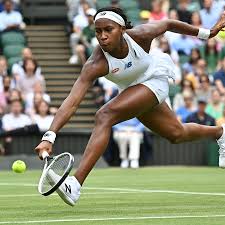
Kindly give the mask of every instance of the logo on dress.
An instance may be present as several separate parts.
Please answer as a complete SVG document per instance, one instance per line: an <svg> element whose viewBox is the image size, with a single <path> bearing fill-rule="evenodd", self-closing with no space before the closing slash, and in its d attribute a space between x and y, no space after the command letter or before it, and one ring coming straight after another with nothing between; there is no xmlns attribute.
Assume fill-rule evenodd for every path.
<svg viewBox="0 0 225 225"><path fill-rule="evenodd" d="M112 70L111 73L115 73L119 71L119 68L116 68Z"/></svg>
<svg viewBox="0 0 225 225"><path fill-rule="evenodd" d="M124 70L126 70L126 69L131 67L132 65L132 61L131 61L127 63L126 62Z"/></svg>

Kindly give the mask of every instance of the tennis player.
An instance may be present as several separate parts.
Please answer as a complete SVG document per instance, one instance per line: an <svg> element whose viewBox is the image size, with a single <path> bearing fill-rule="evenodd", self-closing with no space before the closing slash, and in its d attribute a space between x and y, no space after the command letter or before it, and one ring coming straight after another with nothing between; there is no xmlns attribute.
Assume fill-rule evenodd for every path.
<svg viewBox="0 0 225 225"><path fill-rule="evenodd" d="M35 149L41 158L41 152L46 151L50 154L52 153L52 146L56 138L56 134L64 125L75 112L87 91L98 77L104 76L111 81L117 84L120 90L120 94L102 107L96 114L95 121L95 125L79 166L74 175L67 178L57 191L60 196L67 204L72 205L79 199L81 186L98 159L103 153L108 143L112 126L122 121L137 117L145 126L173 143L178 143L205 138L216 138L220 148L219 167L225 167L225 125L221 127L217 126L205 126L193 123L181 124L165 102L169 89L168 78L174 79L174 65L170 57L164 53L149 52L152 40L168 31L174 32L186 35L191 35L206 40L213 37L221 30L225 27L225 13L222 14L219 20L211 30L195 27L186 23L174 20L166 20L132 27L126 16L121 9L108 7L98 10L94 18L96 34L99 44L83 67L80 76L76 81L70 93L60 107L49 129L44 135L41 142Z"/></svg>

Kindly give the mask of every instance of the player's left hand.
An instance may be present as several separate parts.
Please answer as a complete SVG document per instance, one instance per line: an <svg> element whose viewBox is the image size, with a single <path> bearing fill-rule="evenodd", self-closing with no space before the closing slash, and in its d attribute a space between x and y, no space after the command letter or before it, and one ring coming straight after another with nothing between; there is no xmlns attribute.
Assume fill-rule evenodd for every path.
<svg viewBox="0 0 225 225"><path fill-rule="evenodd" d="M215 36L221 31L225 31L225 11L224 11L221 16L220 18L215 25L211 28L210 33L210 38L214 37Z"/></svg>

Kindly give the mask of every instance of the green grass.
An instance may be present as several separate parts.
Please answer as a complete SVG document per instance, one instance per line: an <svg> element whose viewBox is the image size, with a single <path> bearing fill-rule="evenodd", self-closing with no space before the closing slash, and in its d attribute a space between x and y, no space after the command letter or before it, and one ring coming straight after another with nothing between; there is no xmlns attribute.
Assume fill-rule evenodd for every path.
<svg viewBox="0 0 225 225"><path fill-rule="evenodd" d="M0 224L24 224L45 224L92 225L147 225L151 224L158 225L191 225L225 225L225 171L217 168L189 167L153 167L136 170L106 169L97 169L92 172L83 186L81 198L74 207L66 206L56 194L48 197L43 197L37 193L37 183L40 175L40 171L28 171L23 174L16 174L12 172L0 172ZM32 223L28 221L37 221Z"/></svg>

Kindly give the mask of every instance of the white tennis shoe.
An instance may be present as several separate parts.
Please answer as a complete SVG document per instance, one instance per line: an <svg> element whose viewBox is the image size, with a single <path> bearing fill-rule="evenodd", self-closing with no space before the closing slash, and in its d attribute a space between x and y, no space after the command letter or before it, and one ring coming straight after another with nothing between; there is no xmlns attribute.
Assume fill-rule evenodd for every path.
<svg viewBox="0 0 225 225"><path fill-rule="evenodd" d="M80 196L80 192L81 186L77 179L73 176L68 176L65 180L59 187L56 191L63 201L67 204L73 207L78 200ZM60 176L56 174L53 170L49 170L49 174L51 178L54 182L59 180L60 178Z"/></svg>
<svg viewBox="0 0 225 225"><path fill-rule="evenodd" d="M221 136L217 141L217 142L219 146L219 167L224 168L225 168L225 124L222 125L223 131L223 132Z"/></svg>

